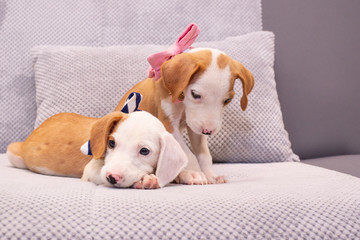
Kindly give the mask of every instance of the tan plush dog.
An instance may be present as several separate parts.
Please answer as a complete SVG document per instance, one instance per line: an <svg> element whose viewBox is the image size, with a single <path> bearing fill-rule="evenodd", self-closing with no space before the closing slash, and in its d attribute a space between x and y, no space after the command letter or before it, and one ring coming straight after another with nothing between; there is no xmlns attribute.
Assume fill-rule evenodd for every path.
<svg viewBox="0 0 360 240"><path fill-rule="evenodd" d="M161 187L173 180L187 163L186 155L172 135L168 133L160 121L147 112L135 112L128 114L120 112L113 112L101 118L91 118L72 113L63 113L55 115L46 120L36 129L29 136L24 142L16 142L8 146L7 153L9 160L15 167L26 168L38 173L50 175L80 177L84 180L115 187L156 188ZM90 139L92 156L84 155L80 150L81 146ZM156 168L156 177L154 174Z"/></svg>
<svg viewBox="0 0 360 240"><path fill-rule="evenodd" d="M207 141L207 136L216 134L221 129L222 115L224 107L231 102L235 94L233 87L236 79L241 79L243 90L241 101L241 106L242 110L246 109L248 101L247 96L253 88L254 84L254 79L252 74L240 63L232 59L224 53L215 49L202 49L196 48L187 53L182 53L163 63L161 67L161 76L159 80L155 81L151 78L147 78L133 87L129 92L138 92L143 95L143 99L140 105L141 109L149 112L158 118L179 143L186 154L188 159L188 164L184 170L180 173L176 181L180 183L191 184L224 183L225 179L216 175L212 168L212 158L209 151ZM188 148L183 139L183 131L187 129L191 144L192 151ZM127 98L123 98L115 110L120 110Z"/></svg>

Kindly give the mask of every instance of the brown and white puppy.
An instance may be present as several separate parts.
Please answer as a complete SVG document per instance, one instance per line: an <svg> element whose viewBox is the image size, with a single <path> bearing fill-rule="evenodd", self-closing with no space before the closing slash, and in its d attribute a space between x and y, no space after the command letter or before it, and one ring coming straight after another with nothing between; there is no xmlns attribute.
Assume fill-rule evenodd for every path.
<svg viewBox="0 0 360 240"><path fill-rule="evenodd" d="M82 177L83 180L116 187L157 188L163 186L173 180L187 163L187 158L180 146L159 120L147 112L134 112L130 114L125 114L121 112L113 112L101 118L91 118L72 113L61 113L49 118L30 134L24 142L16 142L8 146L7 153L9 160L17 168L27 168L40 174L75 177ZM93 156L84 155L80 150L81 146L89 140ZM156 168L156 177L154 174Z"/></svg>
<svg viewBox="0 0 360 240"><path fill-rule="evenodd" d="M207 142L207 136L217 134L221 127L223 110L225 106L229 104L235 95L234 88L235 79L241 79L243 90L241 101L241 106L242 110L246 109L248 101L247 96L253 88L254 84L254 78L250 71L245 68L242 64L232 59L224 53L215 49L203 49L195 48L189 52L180 54L162 64L161 69L161 78L155 82L152 78L148 78L135 85L126 95L134 91L142 94L143 98L139 108L151 113L162 121L166 128L175 138L178 141L188 157L188 164L185 169L179 175L176 181L180 183L191 184L224 183L225 181L224 177L219 177L213 172L212 165L212 159ZM186 127L191 142L192 152L187 146L183 139L183 133ZM125 103L126 98L122 98L116 109L118 112Z"/></svg>

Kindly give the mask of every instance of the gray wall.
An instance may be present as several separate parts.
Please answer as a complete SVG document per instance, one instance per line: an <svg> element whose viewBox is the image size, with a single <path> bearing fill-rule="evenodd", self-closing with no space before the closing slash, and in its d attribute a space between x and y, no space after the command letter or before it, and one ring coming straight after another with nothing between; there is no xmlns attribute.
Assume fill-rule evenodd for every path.
<svg viewBox="0 0 360 240"><path fill-rule="evenodd" d="M294 150L302 159L332 155L353 154L360 154L360 0L291 0L263 0L263 22L264 30L274 31L276 38L276 46L275 69L278 91L284 117L285 126L289 133Z"/></svg>

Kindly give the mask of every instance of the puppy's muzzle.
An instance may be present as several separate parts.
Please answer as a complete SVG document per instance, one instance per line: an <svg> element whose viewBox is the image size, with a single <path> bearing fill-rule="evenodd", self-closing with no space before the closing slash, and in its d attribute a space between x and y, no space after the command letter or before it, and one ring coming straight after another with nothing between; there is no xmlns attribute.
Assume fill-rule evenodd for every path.
<svg viewBox="0 0 360 240"><path fill-rule="evenodd" d="M212 130L204 129L202 130L202 134L206 135L210 135L214 132Z"/></svg>
<svg viewBox="0 0 360 240"><path fill-rule="evenodd" d="M115 174L110 174L109 172L106 176L106 178L109 183L114 185L115 184L116 184L122 180L123 180L123 176Z"/></svg>

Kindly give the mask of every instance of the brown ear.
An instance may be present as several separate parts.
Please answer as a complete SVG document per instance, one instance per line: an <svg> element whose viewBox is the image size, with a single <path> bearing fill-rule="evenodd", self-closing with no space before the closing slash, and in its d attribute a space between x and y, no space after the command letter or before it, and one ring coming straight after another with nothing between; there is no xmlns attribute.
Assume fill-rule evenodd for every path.
<svg viewBox="0 0 360 240"><path fill-rule="evenodd" d="M114 125L124 117L124 114L121 112L116 111L116 112L111 113L99 119L92 127L90 135L90 145L92 153L95 159L98 159L102 157L105 152L107 145L108 137Z"/></svg>
<svg viewBox="0 0 360 240"><path fill-rule="evenodd" d="M246 109L248 101L247 96L250 93L254 86L254 78L251 72L238 62L234 60L233 61L232 68L231 70L234 75L235 79L240 79L242 83L243 91L243 95L242 95L240 104L243 111Z"/></svg>
<svg viewBox="0 0 360 240"><path fill-rule="evenodd" d="M161 74L165 88L167 88L172 96L172 101L175 102L179 97L183 91L188 85L192 76L193 76L195 72L199 69L199 65L195 62L190 54L186 53L181 54L177 55L171 59L162 64L161 69Z"/></svg>

